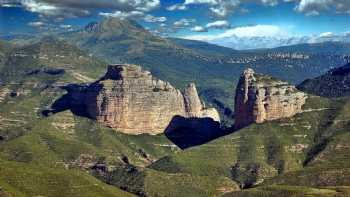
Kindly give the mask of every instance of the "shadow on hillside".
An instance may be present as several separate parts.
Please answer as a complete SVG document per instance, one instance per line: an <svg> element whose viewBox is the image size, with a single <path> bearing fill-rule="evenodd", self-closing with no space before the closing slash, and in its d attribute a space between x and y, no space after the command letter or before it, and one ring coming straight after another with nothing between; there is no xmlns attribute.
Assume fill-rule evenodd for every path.
<svg viewBox="0 0 350 197"><path fill-rule="evenodd" d="M43 113L41 114L47 117L57 113L69 110L74 114L78 116L87 117L88 117L88 115L86 111L86 107L82 101L82 95L84 92L86 86L84 85L71 84L71 85L60 87L63 89L67 91L67 93L58 99L51 105L50 109L44 110L40 113Z"/></svg>
<svg viewBox="0 0 350 197"><path fill-rule="evenodd" d="M217 138L228 134L232 133L232 129L222 129L219 122L217 122L210 118L187 118L180 116L174 116L173 118L164 132L168 139L170 140L180 148L184 149L199 145L204 144Z"/></svg>

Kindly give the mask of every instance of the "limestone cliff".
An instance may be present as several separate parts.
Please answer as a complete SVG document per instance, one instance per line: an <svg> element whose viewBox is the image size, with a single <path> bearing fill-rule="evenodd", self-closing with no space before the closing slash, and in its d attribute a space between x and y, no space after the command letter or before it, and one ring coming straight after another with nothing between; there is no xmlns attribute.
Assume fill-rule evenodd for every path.
<svg viewBox="0 0 350 197"><path fill-rule="evenodd" d="M306 98L306 94L297 90L294 86L282 81L274 79L271 77L257 74L251 69L246 69L240 78L236 91L235 102L235 127L238 129L246 126L252 123L262 123L269 120L274 120L282 118L291 117L302 111L302 107L305 103Z"/></svg>
<svg viewBox="0 0 350 197"><path fill-rule="evenodd" d="M150 72L143 70L138 65L110 65L106 74L99 80L88 87L85 96L85 104L89 116L106 125L128 134L140 134L144 133L155 134L162 133L171 121L174 116L179 115L185 117L210 117L219 122L219 117L218 112L214 109L204 109L197 92L195 85L191 84L185 89L184 94L167 82L162 81L153 77Z"/></svg>

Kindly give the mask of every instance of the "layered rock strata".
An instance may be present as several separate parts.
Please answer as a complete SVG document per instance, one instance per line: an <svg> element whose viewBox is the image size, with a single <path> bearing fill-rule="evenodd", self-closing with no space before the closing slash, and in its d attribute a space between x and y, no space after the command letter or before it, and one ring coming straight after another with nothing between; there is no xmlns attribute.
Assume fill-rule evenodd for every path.
<svg viewBox="0 0 350 197"><path fill-rule="evenodd" d="M140 134L145 133L154 134L158 134L163 132L171 121L173 117L177 115L185 117L209 117L219 122L219 117L218 112L214 109L205 109L200 100L195 85L190 83L183 93L179 90L173 87L170 83L154 78L149 71L142 70L140 66L134 65L109 65L107 73L100 80L88 86L85 97L85 104L89 116L106 125L128 134Z"/></svg>
<svg viewBox="0 0 350 197"><path fill-rule="evenodd" d="M290 117L302 111L302 107L305 103L307 97L305 93L298 91L294 86L282 81L274 79L271 77L254 73L253 69L246 69L241 76L236 90L235 103L235 125L236 129L244 127L252 123L262 123L266 121Z"/></svg>

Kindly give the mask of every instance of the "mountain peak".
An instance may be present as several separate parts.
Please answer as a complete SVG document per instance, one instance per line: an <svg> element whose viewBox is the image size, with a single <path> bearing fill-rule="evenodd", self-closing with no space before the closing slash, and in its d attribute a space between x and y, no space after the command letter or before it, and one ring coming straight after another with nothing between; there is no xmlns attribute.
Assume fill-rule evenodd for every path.
<svg viewBox="0 0 350 197"><path fill-rule="evenodd" d="M145 29L135 21L131 20L124 19L120 19L113 17L108 17L98 22L91 22L85 26L84 30L88 32L93 32L97 33L98 32L102 33L107 32L120 32L120 31L133 29L134 30L144 31Z"/></svg>

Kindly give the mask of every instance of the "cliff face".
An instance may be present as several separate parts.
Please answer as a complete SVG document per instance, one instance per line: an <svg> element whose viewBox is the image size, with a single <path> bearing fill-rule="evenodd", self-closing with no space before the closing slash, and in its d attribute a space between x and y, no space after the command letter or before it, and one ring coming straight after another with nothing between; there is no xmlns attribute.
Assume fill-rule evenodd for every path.
<svg viewBox="0 0 350 197"><path fill-rule="evenodd" d="M342 67L330 70L330 71L323 75L319 77L312 79L305 80L305 81L298 86L298 89L313 94L325 97L341 97L350 96L350 63L348 63L348 64Z"/></svg>
<svg viewBox="0 0 350 197"><path fill-rule="evenodd" d="M85 103L89 116L106 125L128 134L139 134L144 133L155 134L162 133L168 125L173 117L177 115L185 117L210 117L219 122L219 115L215 109L204 109L197 92L195 85L191 84L185 89L184 94L167 82L162 81L153 77L150 72L142 70L141 67L134 65L110 65L105 76L98 81L90 85L87 89L85 99Z"/></svg>
<svg viewBox="0 0 350 197"><path fill-rule="evenodd" d="M291 117L302 111L302 107L305 103L306 98L306 94L297 90L294 86L288 84L288 83L277 80L270 77L254 73L253 69L246 69L240 78L236 91L235 102L235 127L238 129L246 126L252 123L262 123L265 121L274 120L282 118Z"/></svg>

